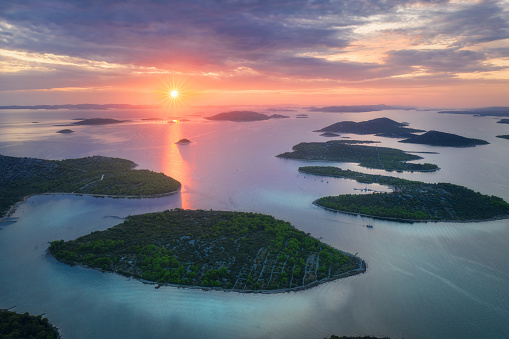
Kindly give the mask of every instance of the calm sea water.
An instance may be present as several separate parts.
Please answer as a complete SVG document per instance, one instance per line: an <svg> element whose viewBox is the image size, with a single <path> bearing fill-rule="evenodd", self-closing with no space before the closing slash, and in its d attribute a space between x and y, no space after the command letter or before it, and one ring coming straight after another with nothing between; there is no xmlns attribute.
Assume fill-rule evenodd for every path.
<svg viewBox="0 0 509 339"><path fill-rule="evenodd" d="M152 117L168 117L165 113L154 111L0 111L0 154L55 159L100 155L127 158L138 163L139 167L165 173L181 181L184 187L179 194L157 199L118 199L63 195L32 197L16 210L14 223L0 223L0 308L14 307L17 312L42 313L59 328L64 338L237 338L323 338L332 334L389 336L393 338L503 338L509 333L509 222L505 220L477 223L430 223L406 224L375 220L373 230L363 227L370 219L327 212L310 204L314 199L326 195L357 192L354 188L385 189L375 185L368 186L344 179L327 179L299 174L296 169L306 163L273 157L302 141L328 141L312 131L342 120L360 121L383 116L411 123L411 127L438 130L488 140L490 145L462 149L397 143L396 139L349 135L354 139L381 140L382 145L412 151L440 153L422 154L427 162L435 163L442 169L435 173L391 174L428 182L450 182L466 186L486 194L498 195L509 201L508 141L494 136L507 133L507 125L497 124L495 118L438 114L434 112L390 111L361 114L336 114L312 113L308 119L296 119L294 115L305 111L287 112L293 118L248 123L214 122L189 114L187 122L171 123L141 120ZM326 284L306 291L273 295L253 295L162 287L158 289L124 277L61 264L45 254L48 242L58 239L67 240L118 224L126 215L165 210L173 207L249 211L265 213L289 221L296 227L336 247L360 255L368 264L367 273ZM106 126L74 126L75 134L55 134L61 128L53 125L69 123L71 119L92 117L128 119L126 124ZM383 172L361 168L353 164L334 164L374 174ZM173 143L182 138L193 140L190 145L178 146ZM205 116L217 113L207 110Z"/></svg>

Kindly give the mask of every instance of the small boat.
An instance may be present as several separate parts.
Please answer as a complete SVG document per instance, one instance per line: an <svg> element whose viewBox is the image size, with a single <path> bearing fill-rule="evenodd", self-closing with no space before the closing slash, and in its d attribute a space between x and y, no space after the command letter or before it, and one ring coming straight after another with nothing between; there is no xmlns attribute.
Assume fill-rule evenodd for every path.
<svg viewBox="0 0 509 339"><path fill-rule="evenodd" d="M369 228L373 228L373 225L371 224L367 224L366 227Z"/></svg>

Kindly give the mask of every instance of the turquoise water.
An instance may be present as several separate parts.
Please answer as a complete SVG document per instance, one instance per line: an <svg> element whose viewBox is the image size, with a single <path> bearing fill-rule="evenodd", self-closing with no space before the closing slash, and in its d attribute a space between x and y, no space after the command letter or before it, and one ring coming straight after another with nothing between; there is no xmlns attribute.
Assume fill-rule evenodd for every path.
<svg viewBox="0 0 509 339"><path fill-rule="evenodd" d="M299 174L296 169L305 162L278 159L273 156L286 151L300 141L328 141L312 131L341 120L362 120L384 116L411 123L411 127L439 130L487 140L492 144L473 148L455 149L397 143L397 140L367 136L361 138L381 140L383 145L414 151L435 151L441 154L422 154L426 161L438 164L442 169L435 173L391 174L431 182L452 182L509 200L507 140L494 138L506 128L494 118L435 114L431 112L381 112L366 114L312 114L309 119L285 119L248 123L210 122L194 116L189 122L170 124L140 120L158 112L0 111L0 154L58 159L96 155L123 157L137 162L139 166L171 175L183 183L182 193L157 199L117 199L64 195L32 197L19 207L14 215L15 223L4 223L0 232L0 308L16 307L17 312L43 313L59 328L64 338L197 338L245 337L250 338L322 338L331 334L389 336L393 338L502 338L509 332L509 264L508 260L509 222L505 220L476 223L439 223L405 224L375 220L373 230L363 227L369 219L327 212L310 204L320 196L342 193L358 193L353 188L374 187L342 179L325 179ZM163 287L159 289L119 276L61 264L45 254L48 242L58 239L70 239L115 225L126 215L165 210L175 207L251 211L271 214L334 246L362 257L368 264L367 273L326 284L306 291L273 295L254 295ZM129 123L113 126L76 126L72 135L55 134L55 124L69 122L74 118L99 116L131 119ZM173 143L184 137L193 141L189 146L178 146ZM341 164L341 167L377 173L351 164Z"/></svg>

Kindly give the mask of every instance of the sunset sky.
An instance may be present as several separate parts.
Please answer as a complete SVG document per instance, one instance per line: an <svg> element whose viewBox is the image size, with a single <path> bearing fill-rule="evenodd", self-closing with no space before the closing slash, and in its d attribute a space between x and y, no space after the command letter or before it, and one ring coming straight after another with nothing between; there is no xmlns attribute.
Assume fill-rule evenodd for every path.
<svg viewBox="0 0 509 339"><path fill-rule="evenodd" d="M362 0L320 1L286 0L148 1L144 0L118 1L18 0L0 2L0 105L105 103L158 104L166 86L181 85L187 104L194 105L261 104L334 105L383 104L447 107L509 106L509 1L442 1Z"/></svg>

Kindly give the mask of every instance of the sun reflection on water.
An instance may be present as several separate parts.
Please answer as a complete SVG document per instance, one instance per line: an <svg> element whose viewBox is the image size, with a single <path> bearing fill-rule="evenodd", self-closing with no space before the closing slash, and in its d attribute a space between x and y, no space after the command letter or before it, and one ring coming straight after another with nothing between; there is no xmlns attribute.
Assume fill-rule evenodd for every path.
<svg viewBox="0 0 509 339"><path fill-rule="evenodd" d="M163 173L179 181L182 185L180 195L181 193L182 209L189 209L193 207L189 199L189 189L193 187L193 178L192 174L194 165L192 165L192 150L189 145L177 145L176 142L183 138L182 130L178 124L171 124L169 128L166 138L163 155L161 158L161 168L163 169Z"/></svg>

